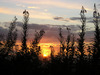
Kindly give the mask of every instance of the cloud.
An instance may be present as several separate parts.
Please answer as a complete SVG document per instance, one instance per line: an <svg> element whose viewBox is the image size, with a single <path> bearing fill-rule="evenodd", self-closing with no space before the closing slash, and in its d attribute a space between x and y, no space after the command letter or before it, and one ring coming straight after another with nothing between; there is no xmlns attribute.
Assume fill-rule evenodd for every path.
<svg viewBox="0 0 100 75"><path fill-rule="evenodd" d="M92 41L93 43L94 35L94 31L87 31L85 37L85 41L90 42Z"/></svg>
<svg viewBox="0 0 100 75"><path fill-rule="evenodd" d="M54 20L63 21L67 21L68 23L69 19L68 18L58 17L57 16L53 18Z"/></svg>
<svg viewBox="0 0 100 75"><path fill-rule="evenodd" d="M65 21L65 22L70 22L70 23L80 23L77 21L78 20L78 18L64 18L64 17L58 17L57 15L56 17L53 17L53 19L58 21ZM76 20L77 19L77 20Z"/></svg>
<svg viewBox="0 0 100 75"><path fill-rule="evenodd" d="M40 9L40 7L32 6L27 6L23 4L18 3L20 4L16 4L16 6L25 8L34 9Z"/></svg>
<svg viewBox="0 0 100 75"><path fill-rule="evenodd" d="M74 20L80 20L82 18L78 17L72 17L69 19Z"/></svg>
<svg viewBox="0 0 100 75"><path fill-rule="evenodd" d="M61 17L54 17L55 20L63 20L65 18Z"/></svg>
<svg viewBox="0 0 100 75"><path fill-rule="evenodd" d="M21 7L27 7L25 5L21 4L16 4L16 6Z"/></svg>
<svg viewBox="0 0 100 75"><path fill-rule="evenodd" d="M93 23L93 17L86 17L87 23ZM81 18L82 17L71 17L70 20L79 20L80 22Z"/></svg>
<svg viewBox="0 0 100 75"><path fill-rule="evenodd" d="M59 28L62 28L63 29L63 34L66 37L67 33L66 27L69 27L71 29L71 33L74 33L76 35L76 38L78 38L78 34L80 30L79 25L49 25L49 24L44 24L44 25L43 24L30 24L28 25L29 30L31 30L32 34L34 34L34 31L37 30L38 32L39 30L44 29L46 33L45 36L44 36L45 38L49 38L49 39L52 38L54 40L54 39L57 39L59 37ZM91 31L86 31L86 34L87 35L86 38L89 38L89 36L91 37L93 37L93 31L92 32ZM17 25L19 26L22 27L22 25ZM88 35L90 35L88 36Z"/></svg>
<svg viewBox="0 0 100 75"><path fill-rule="evenodd" d="M29 6L26 8L35 9L41 9L39 7L33 6Z"/></svg>
<svg viewBox="0 0 100 75"><path fill-rule="evenodd" d="M51 6L54 7L55 6L55 7L60 7L60 8L67 8L67 9L81 9L81 5L80 4L77 4L77 3L75 4L76 3L73 4L68 2L58 1L58 0L36 0L34 1L34 0L10 0L8 2L20 2L20 3L24 3L24 4L46 5L46 6ZM85 8L86 10L92 10L90 8ZM5 1L5 0L4 0ZM6 2L7 2L7 1Z"/></svg>
<svg viewBox="0 0 100 75"><path fill-rule="evenodd" d="M8 32L8 31L9 30L2 27L0 27L0 34L3 34L4 36L3 40L4 39L6 39L5 35L6 37Z"/></svg>
<svg viewBox="0 0 100 75"><path fill-rule="evenodd" d="M86 23L95 23L91 20Z"/></svg>
<svg viewBox="0 0 100 75"><path fill-rule="evenodd" d="M44 9L45 12L49 11L47 10L49 9Z"/></svg>
<svg viewBox="0 0 100 75"><path fill-rule="evenodd" d="M43 19L47 19L52 20L52 18L54 15L50 13L37 11L29 10L30 14L30 17L34 18Z"/></svg>
<svg viewBox="0 0 100 75"><path fill-rule="evenodd" d="M100 4L96 5L99 6L100 6Z"/></svg>
<svg viewBox="0 0 100 75"><path fill-rule="evenodd" d="M22 15L20 10L19 12L20 8L19 11L17 8L15 12L15 9L4 7L0 7L0 13L4 14L17 15L21 16ZM17 11L17 12L16 13L16 11Z"/></svg>
<svg viewBox="0 0 100 75"><path fill-rule="evenodd" d="M37 24L31 23L33 24L28 24L28 29L38 30L42 29L47 30L50 28L49 25ZM20 27L22 27L23 23L21 22L17 22L17 26Z"/></svg>
<svg viewBox="0 0 100 75"><path fill-rule="evenodd" d="M79 22L81 19L81 17L71 17L69 18L59 17L55 16L57 17L53 17L54 20L63 21L74 23L79 23ZM93 17L86 17L87 23L93 23Z"/></svg>
<svg viewBox="0 0 100 75"><path fill-rule="evenodd" d="M32 24L28 24L28 40L32 40L34 38L35 30L40 31L41 29L44 29L45 33L41 41L41 43L59 43L58 37L59 38L59 29L60 27L62 28L62 33L65 38L67 37L67 30L66 30L66 27L69 27L71 29L71 33L74 33L75 34L76 39L79 38L78 34L80 30L79 27L78 27L79 25L50 25L50 24L34 24L32 23ZM18 29L18 40L21 40L21 37L22 37L22 25L24 24L22 22L17 22L17 29ZM91 41L94 36L93 32L94 32L92 29L91 31L86 31L85 41ZM7 28L6 29L4 27L1 27L2 25L0 25L0 35L1 33L5 34L6 36L8 32L8 29L7 29L9 26L7 26L9 23L7 24L7 22L6 23L7 24L6 26Z"/></svg>
<svg viewBox="0 0 100 75"><path fill-rule="evenodd" d="M29 13L30 13L30 18L36 18L36 19L49 19L49 20L52 20L52 17L54 16L53 14L50 13L47 13L47 12L40 12L41 11L29 10ZM2 13L2 14L9 14L9 15L23 16L22 12L25 11L21 9L14 9L14 8L0 7L0 13ZM15 11L15 10L17 10ZM17 12L16 12L17 11Z"/></svg>

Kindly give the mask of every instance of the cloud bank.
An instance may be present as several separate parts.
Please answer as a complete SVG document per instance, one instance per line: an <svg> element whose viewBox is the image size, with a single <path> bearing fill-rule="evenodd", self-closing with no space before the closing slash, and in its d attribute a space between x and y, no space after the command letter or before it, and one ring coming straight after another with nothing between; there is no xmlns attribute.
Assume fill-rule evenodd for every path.
<svg viewBox="0 0 100 75"><path fill-rule="evenodd" d="M71 33L75 34L76 40L78 38L78 34L80 30L78 26L80 25L57 25L43 24L36 24L32 23L34 24L28 24L28 39L31 40L34 38L35 30L40 31L38 30L44 29L45 33L41 41L43 43L59 43L58 39L59 37L59 28L60 28L64 29L62 31L63 37L64 35L66 39L67 35L67 32L66 27L69 27L71 29ZM85 35L86 41L91 41L93 39L94 35L93 32L95 31L86 31L86 37ZM18 35L18 39L21 40L21 39L22 33L21 35L22 31L22 27L23 23L21 22L17 22ZM9 24L10 23L6 23L5 27L7 28L0 27L0 33L6 34L7 35Z"/></svg>

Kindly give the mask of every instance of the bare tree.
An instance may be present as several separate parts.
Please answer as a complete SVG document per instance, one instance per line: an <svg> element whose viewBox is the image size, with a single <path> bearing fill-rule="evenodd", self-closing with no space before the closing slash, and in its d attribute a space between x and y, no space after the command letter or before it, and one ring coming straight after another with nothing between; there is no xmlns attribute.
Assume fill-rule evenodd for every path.
<svg viewBox="0 0 100 75"><path fill-rule="evenodd" d="M93 17L94 18L93 21L95 26L95 33L94 34L95 37L94 37L94 56L95 56L95 53L97 57L94 58L100 57L100 27L99 27L99 24L100 24L100 14L98 12L96 7L96 4L94 4L94 12L93 12ZM96 53L97 53L97 54Z"/></svg>
<svg viewBox="0 0 100 75"><path fill-rule="evenodd" d="M23 52L27 52L27 42L26 44L27 40L27 38L28 34L27 36L28 27L27 29L29 18L29 12L25 10L23 13L23 18L24 16L23 23L23 31L22 44L22 50Z"/></svg>
<svg viewBox="0 0 100 75"><path fill-rule="evenodd" d="M83 54L84 50L84 42L85 38L84 40L85 32L86 27L85 29L86 25L86 20L85 13L87 12L82 5L82 9L80 13L81 19L81 21L82 25L80 26L81 32L79 34L80 39L79 37L78 40L78 49L81 53L80 59L83 59L84 53Z"/></svg>

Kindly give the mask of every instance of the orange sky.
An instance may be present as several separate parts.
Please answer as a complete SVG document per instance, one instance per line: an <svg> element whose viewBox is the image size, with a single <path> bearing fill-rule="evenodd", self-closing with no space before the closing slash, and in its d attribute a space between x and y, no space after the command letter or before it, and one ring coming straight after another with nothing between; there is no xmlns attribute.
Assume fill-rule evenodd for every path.
<svg viewBox="0 0 100 75"><path fill-rule="evenodd" d="M50 46L53 46L55 51L55 56L59 51L60 44L58 43L52 43L54 42L50 43L52 42L48 43L50 42L45 40L50 40L48 39L44 40L42 39L39 44L40 47L41 45L41 52L44 57L49 56L50 56L51 50ZM19 49L21 45L21 44L20 40L19 42L18 40L16 44L19 45ZM30 41L28 41L27 44L28 47L30 47ZM44 42L43 43L43 41L44 41Z"/></svg>
<svg viewBox="0 0 100 75"><path fill-rule="evenodd" d="M55 51L55 54L56 56L59 51L60 47L60 42L59 41L55 43L56 42L49 41L53 39L46 38L46 41L45 39L44 41L45 38L41 39L41 40L39 44L40 47L41 45L41 53L43 57L49 57L51 52L51 50L50 46L53 46ZM16 43L20 46L21 46L21 42L19 41ZM29 48L30 46L30 42L28 40L27 44ZM91 42L87 42L84 44L89 44ZM87 54L89 53L84 53Z"/></svg>

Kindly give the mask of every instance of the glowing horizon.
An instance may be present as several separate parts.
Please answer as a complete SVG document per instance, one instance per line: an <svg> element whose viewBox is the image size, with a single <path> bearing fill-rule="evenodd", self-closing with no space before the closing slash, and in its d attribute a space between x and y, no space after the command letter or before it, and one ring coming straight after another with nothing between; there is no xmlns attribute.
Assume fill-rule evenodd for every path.
<svg viewBox="0 0 100 75"><path fill-rule="evenodd" d="M6 35L8 31L9 23L11 23L12 20L14 16L16 16L18 20L17 21L17 27L16 27L18 30L18 41L17 44L20 45L21 45L21 41L19 41L19 38L20 40L22 34L21 33L23 18L23 11L26 9L29 13L29 28L28 35L29 33L27 40L28 38L27 46L30 47L30 40L34 39L35 30L40 31L42 29L44 29L45 33L41 40L39 44L40 47L41 45L41 50L43 50L44 56L49 56L51 51L50 48L50 46L53 46L56 52L55 51L55 55L58 51L59 52L60 43L59 40L59 29L60 27L63 28L62 34L63 34L66 39L67 34L66 27L70 27L71 29L71 33L74 33L76 38L78 38L78 34L80 31L81 30L77 27L81 25L80 18L80 11L83 5L87 11L86 15L87 19L86 30L86 38L85 36L86 42L90 42L93 38L94 25L91 21L93 20L92 17L94 9L93 8L93 4L96 3L98 11L100 11L100 2L97 0L93 1L87 0L79 1L81 0L72 0L68 1L64 0L19 0L21 1L17 0L0 0L1 5L0 6L0 26L1 30L0 33L2 33Z"/></svg>

